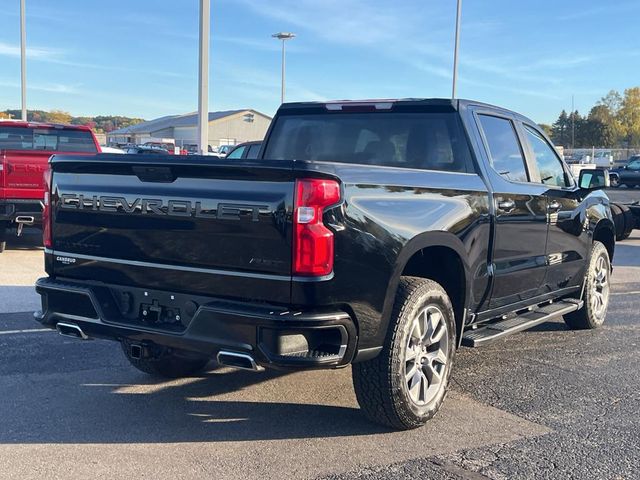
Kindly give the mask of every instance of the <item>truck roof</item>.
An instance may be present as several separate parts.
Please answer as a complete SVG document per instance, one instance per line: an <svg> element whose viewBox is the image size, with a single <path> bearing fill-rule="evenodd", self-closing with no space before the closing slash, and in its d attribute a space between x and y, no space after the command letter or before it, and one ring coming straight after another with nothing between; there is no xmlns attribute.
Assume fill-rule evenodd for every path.
<svg viewBox="0 0 640 480"><path fill-rule="evenodd" d="M507 112L522 117L521 115L516 112L494 105L478 101L466 99L436 98L403 98L399 99L368 99L354 100L350 99L315 102L294 102L282 104L280 110L309 109L324 107L330 110L340 110L340 106L346 106L347 108L368 107L375 106L381 110L390 109L396 106L435 107L450 109L454 111L470 106L478 106L497 111Z"/></svg>
<svg viewBox="0 0 640 480"><path fill-rule="evenodd" d="M2 119L0 122L0 126L6 126L26 128L48 128L61 129L74 130L91 131L90 127L83 125L62 124L58 123L40 122L27 121L8 119Z"/></svg>

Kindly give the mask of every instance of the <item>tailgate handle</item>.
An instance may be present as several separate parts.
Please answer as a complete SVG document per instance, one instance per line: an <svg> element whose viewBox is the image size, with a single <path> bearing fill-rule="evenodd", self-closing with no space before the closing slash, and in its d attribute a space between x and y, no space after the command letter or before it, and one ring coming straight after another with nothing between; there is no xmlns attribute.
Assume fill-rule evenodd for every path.
<svg viewBox="0 0 640 480"><path fill-rule="evenodd" d="M170 183L174 182L176 178L170 167L146 166L133 166L132 168L134 173L141 181L145 182L166 183Z"/></svg>

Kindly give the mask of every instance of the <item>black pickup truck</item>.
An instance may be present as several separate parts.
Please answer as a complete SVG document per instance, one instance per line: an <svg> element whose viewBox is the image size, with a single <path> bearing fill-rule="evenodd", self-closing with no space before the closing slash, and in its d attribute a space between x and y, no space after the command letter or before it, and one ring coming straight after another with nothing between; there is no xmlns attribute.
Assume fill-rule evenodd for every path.
<svg viewBox="0 0 640 480"><path fill-rule="evenodd" d="M48 277L36 282L43 304L36 320L68 336L117 340L132 364L146 373L169 376L195 375L213 359L223 365L258 371L264 369L339 368L350 364L359 405L371 419L401 430L420 426L436 413L445 396L455 353L460 345L475 347L563 315L570 328L593 329L604 323L609 299L609 279L615 242L608 197L600 190L609 181L605 171L584 170L576 183L544 133L533 121L510 111L471 101L435 99L284 104L276 114L257 160L199 157L102 155L97 157L53 156L45 214L45 260Z"/></svg>

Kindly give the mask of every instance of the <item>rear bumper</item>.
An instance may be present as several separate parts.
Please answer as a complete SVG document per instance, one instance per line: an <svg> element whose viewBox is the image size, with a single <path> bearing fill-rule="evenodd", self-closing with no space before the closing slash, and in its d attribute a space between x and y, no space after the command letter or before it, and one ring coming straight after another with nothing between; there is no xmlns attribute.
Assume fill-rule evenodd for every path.
<svg viewBox="0 0 640 480"><path fill-rule="evenodd" d="M349 364L354 356L357 344L357 332L354 322L347 313L338 309L322 309L310 311L293 310L282 307L176 294L111 285L47 278L41 278L36 284L36 290L42 297L42 311L36 312L35 317L42 325L54 329L59 322L78 326L86 336L139 344L149 352L173 349L197 353L215 358L220 351L249 355L259 366L267 368L292 369L335 368ZM188 309L180 309L180 315L189 318L176 325L156 328L138 319L136 313L150 303L167 303L170 298L178 304L170 314L177 312L179 307L191 302L196 306L192 315L187 314ZM128 308L124 309L118 299L128 295Z"/></svg>
<svg viewBox="0 0 640 480"><path fill-rule="evenodd" d="M33 217L35 225L40 225L42 221L42 212L43 206L41 200L29 199L8 199L6 200L0 200L0 222L7 222L11 223L15 222L16 218L21 216L28 217Z"/></svg>

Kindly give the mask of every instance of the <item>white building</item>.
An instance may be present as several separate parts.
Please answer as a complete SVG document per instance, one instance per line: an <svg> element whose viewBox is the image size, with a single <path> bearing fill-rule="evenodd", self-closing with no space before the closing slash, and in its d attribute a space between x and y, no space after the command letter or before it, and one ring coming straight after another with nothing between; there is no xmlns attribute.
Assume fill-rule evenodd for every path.
<svg viewBox="0 0 640 480"><path fill-rule="evenodd" d="M140 144L150 141L160 141L167 142L172 141L177 147L197 144L197 112L188 114L167 116L110 132L107 136L108 144ZM271 117L252 109L209 112L209 145L216 147L223 145L233 145L247 141L259 140L263 139L271 121Z"/></svg>

